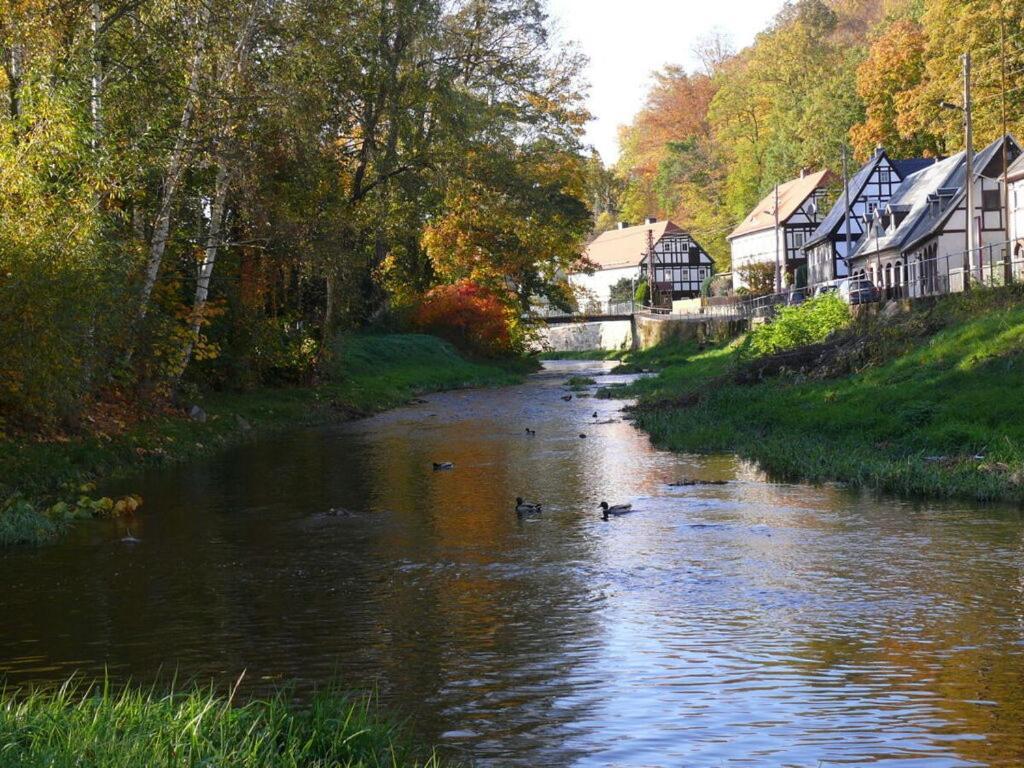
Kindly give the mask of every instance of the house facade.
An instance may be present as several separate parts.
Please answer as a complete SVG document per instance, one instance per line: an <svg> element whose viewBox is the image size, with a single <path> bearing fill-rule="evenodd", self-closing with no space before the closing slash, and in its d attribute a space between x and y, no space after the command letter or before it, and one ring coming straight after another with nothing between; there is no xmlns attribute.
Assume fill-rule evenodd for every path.
<svg viewBox="0 0 1024 768"><path fill-rule="evenodd" d="M1004 219L1002 177L1005 140L1008 162L1017 159L1022 150L1012 136L993 142L975 155L972 178L968 183L964 152L910 175L900 186L887 205L869 218L866 232L851 258L854 274L866 277L890 295L916 297L963 290L969 262L967 255L967 226L973 226L978 247L974 257L974 280L989 279L994 271L1006 268L1007 223ZM967 212L967 183L973 184L973 211Z"/></svg>
<svg viewBox="0 0 1024 768"><path fill-rule="evenodd" d="M858 240L864 235L866 219L877 210L884 209L904 178L936 162L931 159L922 159L895 161L889 158L883 147L878 147L872 156L848 182L845 194L841 191L836 202L804 246L807 259L807 277L809 286L849 276L848 260Z"/></svg>
<svg viewBox="0 0 1024 768"><path fill-rule="evenodd" d="M587 302L609 302L612 287L624 279L635 282L646 278L652 259L654 268L654 297L657 305L662 306L679 299L697 297L704 280L714 273L713 259L689 233L670 221L658 221L649 217L643 225L629 226L621 223L617 229L602 233L589 244L584 254L583 264L592 268L592 274L581 269L569 274L569 281L581 294L581 306L586 306Z"/></svg>
<svg viewBox="0 0 1024 768"><path fill-rule="evenodd" d="M1024 270L1024 155L1020 155L1010 166L1007 173L1009 218L1008 227L1008 239L1010 243L1012 260L1015 274Z"/></svg>
<svg viewBox="0 0 1024 768"><path fill-rule="evenodd" d="M783 285L793 285L806 262L804 247L821 222L820 212L827 189L833 178L829 171L822 171L812 174L804 174L779 186L768 193L728 237L732 255L733 289L748 287L744 271L753 264L775 264L777 257L783 270ZM776 200L778 204L778 213L776 222Z"/></svg>

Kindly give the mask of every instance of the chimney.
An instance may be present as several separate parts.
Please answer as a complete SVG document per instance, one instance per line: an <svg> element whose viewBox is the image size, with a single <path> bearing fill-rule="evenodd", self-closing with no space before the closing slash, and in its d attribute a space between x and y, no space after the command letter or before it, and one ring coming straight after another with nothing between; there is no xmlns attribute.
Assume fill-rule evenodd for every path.
<svg viewBox="0 0 1024 768"><path fill-rule="evenodd" d="M617 225L617 229L622 230L623 230L629 227L631 225L626 221L619 221Z"/></svg>
<svg viewBox="0 0 1024 768"><path fill-rule="evenodd" d="M875 150L875 156L877 157L881 156L884 152L884 148L882 144L877 144Z"/></svg>
<svg viewBox="0 0 1024 768"><path fill-rule="evenodd" d="M800 171L800 177L801 179L805 177L806 173L806 169L805 168L801 168Z"/></svg>
<svg viewBox="0 0 1024 768"><path fill-rule="evenodd" d="M647 216L645 219L644 223L647 225L651 225L657 223L658 220L657 217L651 216Z"/></svg>

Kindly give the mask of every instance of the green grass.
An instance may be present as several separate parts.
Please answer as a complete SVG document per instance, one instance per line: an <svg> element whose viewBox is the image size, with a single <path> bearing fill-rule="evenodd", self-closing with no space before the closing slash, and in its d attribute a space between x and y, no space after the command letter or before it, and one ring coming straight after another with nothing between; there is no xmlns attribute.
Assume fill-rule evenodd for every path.
<svg viewBox="0 0 1024 768"><path fill-rule="evenodd" d="M202 423L178 416L162 416L148 419L113 437L84 436L64 441L0 440L0 546L21 543L39 543L59 534L68 516L65 503L72 504L98 480L128 475L146 466L205 456L258 432L367 415L403 404L419 395L440 390L503 385L517 382L536 364L533 360L471 361L461 356L450 344L434 337L420 334L366 335L339 337L328 367L326 381L317 387L264 388L246 392L208 393L198 401L209 417ZM72 512L86 510L85 503Z"/></svg>
<svg viewBox="0 0 1024 768"><path fill-rule="evenodd" d="M163 694L131 688L116 692L104 686L90 688L67 684L59 689L0 693L0 764L8 768L41 768L83 766L90 768L156 768L162 766L251 766L255 768L392 768L407 767L439 768L441 764L434 754L417 754L402 731L380 717L369 701L357 702L339 695L318 695L301 705L283 695L241 704L228 697L197 689L188 692Z"/></svg>
<svg viewBox="0 0 1024 768"><path fill-rule="evenodd" d="M649 432L656 444L676 451L733 452L755 460L776 477L817 482L834 480L900 494L1024 502L1024 310L1024 290L1016 287L946 298L934 306L888 322L876 321L857 329L868 342L863 368L839 378L814 378L814 374L777 376L749 386L734 383L742 342L702 351L690 346L651 350L647 357L663 369L659 376L636 382L623 393L641 398L636 423Z"/></svg>

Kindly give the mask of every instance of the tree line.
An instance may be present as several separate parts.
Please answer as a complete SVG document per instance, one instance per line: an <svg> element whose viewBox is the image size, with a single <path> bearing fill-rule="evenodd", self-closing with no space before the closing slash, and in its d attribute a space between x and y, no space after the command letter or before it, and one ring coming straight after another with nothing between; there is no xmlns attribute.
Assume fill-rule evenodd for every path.
<svg viewBox="0 0 1024 768"><path fill-rule="evenodd" d="M960 112L941 108L940 101L961 102L961 54L970 50L974 59L975 139L979 146L1001 135L1004 117L1011 133L1024 126L1024 0L790 0L748 48L734 52L725 36L713 34L703 39L694 50L702 66L692 73L671 64L655 74L645 106L620 133L621 156L614 168L604 168L596 158L591 160L588 193L603 229L616 217L637 222L649 213L672 218L688 227L724 269L729 263L726 235L775 184L797 176L801 169L830 168L838 173L844 146L851 152L851 172L881 144L896 158L951 155L964 147Z"/></svg>
<svg viewBox="0 0 1024 768"><path fill-rule="evenodd" d="M410 315L436 285L472 283L514 320L531 296L569 297L561 275L590 227L581 132L585 122L580 55L552 41L543 5L534 0L0 0L0 431L75 429L100 402L166 403L195 387L249 386L267 382L311 380L338 331Z"/></svg>

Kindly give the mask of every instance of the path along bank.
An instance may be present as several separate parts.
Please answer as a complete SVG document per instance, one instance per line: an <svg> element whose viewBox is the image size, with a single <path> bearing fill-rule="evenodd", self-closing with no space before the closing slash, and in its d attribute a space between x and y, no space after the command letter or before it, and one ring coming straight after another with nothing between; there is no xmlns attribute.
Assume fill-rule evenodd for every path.
<svg viewBox="0 0 1024 768"><path fill-rule="evenodd" d="M420 394L448 389L505 385L519 381L535 365L531 360L471 361L461 356L451 345L432 336L413 334L348 336L338 340L323 382L314 387L262 388L245 392L208 393L186 407L147 418L121 429L109 423L83 434L51 436L47 440L25 438L0 441L0 546L43 543L58 536L76 518L129 513L144 499L96 497L96 483L129 475L149 466L192 459L213 453L261 431L350 419L401 405ZM191 417L187 413L193 403L198 406Z"/></svg>
<svg viewBox="0 0 1024 768"><path fill-rule="evenodd" d="M667 345L624 356L626 366L659 370L658 376L638 381L613 395L637 397L636 422L658 446L676 451L704 453L734 452L754 460L776 478L814 482L841 481L852 486L914 496L967 498L986 501L1024 502L1024 286L1011 286L946 297L901 314L858 318L824 340L802 345L800 327L772 353L758 352L751 336L721 346Z"/></svg>

